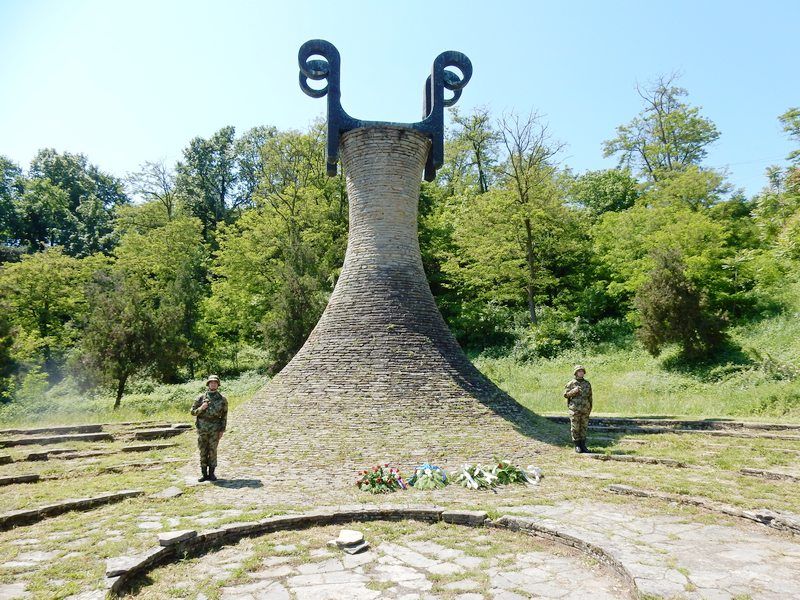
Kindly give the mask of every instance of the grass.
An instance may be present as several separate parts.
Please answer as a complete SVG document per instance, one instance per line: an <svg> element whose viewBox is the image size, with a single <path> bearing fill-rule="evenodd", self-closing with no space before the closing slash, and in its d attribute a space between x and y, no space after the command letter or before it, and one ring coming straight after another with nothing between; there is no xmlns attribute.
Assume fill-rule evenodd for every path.
<svg viewBox="0 0 800 600"><path fill-rule="evenodd" d="M197 379L178 384L160 384L146 379L134 382L122 400L121 408L113 410L114 395L107 391L98 391L92 394L87 394L75 388L69 380L52 388L40 398L14 402L4 405L0 404L0 425L4 428L58 424L140 421L149 419L173 421L185 421L190 419L189 410L193 401L205 388L204 379ZM246 372L238 377L225 380L221 389L232 408L249 399L268 381L267 377L254 372Z"/></svg>
<svg viewBox="0 0 800 600"><path fill-rule="evenodd" d="M735 348L754 349L762 355L770 355L776 362L800 365L800 321L797 314L785 314L731 330L732 348L710 363L689 368L681 365L673 351L655 359L634 343L628 348L606 348L571 351L552 359L540 359L523 364L508 356L498 358L482 355L474 358L478 368L526 407L537 413L565 413L565 401L561 395L564 385L572 376L573 364L587 365L587 377L594 387L594 413L634 416L744 417L754 420L779 418L800 423L800 393L796 381L781 379L766 366L753 361Z"/></svg>

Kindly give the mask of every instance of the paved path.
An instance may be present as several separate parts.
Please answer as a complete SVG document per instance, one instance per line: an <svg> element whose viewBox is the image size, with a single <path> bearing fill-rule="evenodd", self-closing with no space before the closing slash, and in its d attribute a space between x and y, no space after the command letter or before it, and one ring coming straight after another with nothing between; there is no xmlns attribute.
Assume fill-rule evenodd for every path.
<svg viewBox="0 0 800 600"><path fill-rule="evenodd" d="M623 564L633 576L641 593L666 598L719 600L745 597L762 600L800 598L800 540L756 525L742 524L710 524L701 522L696 515L680 516L648 513L633 506L582 501L574 503L560 503L554 506L531 506L499 507L499 511L532 516L536 523L559 530L599 546Z"/></svg>

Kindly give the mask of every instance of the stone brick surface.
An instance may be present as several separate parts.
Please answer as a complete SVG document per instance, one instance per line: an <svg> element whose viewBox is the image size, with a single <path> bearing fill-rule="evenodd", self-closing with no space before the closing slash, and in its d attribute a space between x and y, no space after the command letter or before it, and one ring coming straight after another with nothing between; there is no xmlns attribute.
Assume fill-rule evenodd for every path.
<svg viewBox="0 0 800 600"><path fill-rule="evenodd" d="M324 313L298 355L257 396L228 419L229 432L220 448L221 462L236 475L240 456L270 449L275 457L307 462L307 458L335 456L344 469L384 458L394 461L449 460L454 467L458 460L488 458L501 449L504 456L529 455L528 438L517 433L521 429L531 433L529 413L487 379L470 363L445 323L435 303L424 272L417 238L417 209L421 176L430 141L420 134L397 127L383 126L353 130L342 137L341 150L349 202L349 238L343 269Z"/></svg>

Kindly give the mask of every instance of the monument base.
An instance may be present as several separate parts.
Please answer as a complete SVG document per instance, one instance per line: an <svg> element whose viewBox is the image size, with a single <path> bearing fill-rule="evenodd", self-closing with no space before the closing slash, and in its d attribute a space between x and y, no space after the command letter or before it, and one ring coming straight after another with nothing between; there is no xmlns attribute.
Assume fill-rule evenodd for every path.
<svg viewBox="0 0 800 600"><path fill-rule="evenodd" d="M287 458L310 460L334 457L358 470L375 461L412 464L428 460L452 467L466 460L489 460L494 455L526 455L534 433L531 414L482 375L466 357L438 311L424 273L417 238L417 209L421 174L431 142L423 135L401 127L383 126L352 130L342 137L341 152L349 199L349 240L343 268L325 312L300 352L255 398L232 415L233 429L226 445L231 454L272 449Z"/></svg>

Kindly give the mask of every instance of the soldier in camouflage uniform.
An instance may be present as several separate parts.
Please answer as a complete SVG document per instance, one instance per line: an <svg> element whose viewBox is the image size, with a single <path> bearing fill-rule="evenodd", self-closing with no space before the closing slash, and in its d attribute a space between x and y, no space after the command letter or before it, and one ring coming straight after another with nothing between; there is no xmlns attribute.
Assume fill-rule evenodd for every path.
<svg viewBox="0 0 800 600"><path fill-rule="evenodd" d="M571 435L575 448L575 452L582 453L590 452L586 446L589 418L592 408L592 391L591 384L584 378L586 371L583 366L577 365L574 369L574 378L566 384L563 395L567 400L570 413L570 425Z"/></svg>
<svg viewBox="0 0 800 600"><path fill-rule="evenodd" d="M226 428L228 407L227 399L218 390L221 381L217 375L210 375L206 382L207 390L198 396L191 407L191 414L197 417L196 422L202 476L199 481L216 481L215 470L217 463L217 446Z"/></svg>

